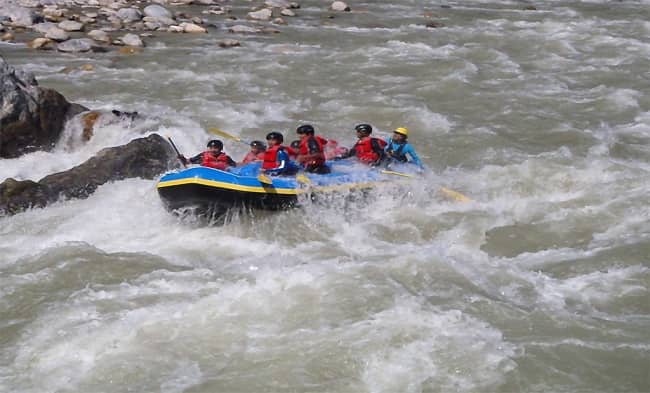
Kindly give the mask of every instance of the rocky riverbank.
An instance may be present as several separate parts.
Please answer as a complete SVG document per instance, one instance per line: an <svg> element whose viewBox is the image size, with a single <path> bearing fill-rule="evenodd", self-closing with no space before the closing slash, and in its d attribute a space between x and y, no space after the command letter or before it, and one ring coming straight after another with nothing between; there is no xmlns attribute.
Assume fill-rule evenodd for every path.
<svg viewBox="0 0 650 393"><path fill-rule="evenodd" d="M172 33L205 34L211 31L226 29L233 34L259 34L280 32L275 26L288 24L288 18L296 17L301 4L286 0L266 0L262 2L236 1L224 3L213 0L156 0L152 1L112 0L0 0L0 40L23 43L33 49L69 52L79 52L120 50L125 53L137 53L136 48L143 48L159 34ZM350 11L350 7L342 1L333 1L327 9L329 13ZM220 47L240 46L240 41L233 39L225 39L219 42Z"/></svg>

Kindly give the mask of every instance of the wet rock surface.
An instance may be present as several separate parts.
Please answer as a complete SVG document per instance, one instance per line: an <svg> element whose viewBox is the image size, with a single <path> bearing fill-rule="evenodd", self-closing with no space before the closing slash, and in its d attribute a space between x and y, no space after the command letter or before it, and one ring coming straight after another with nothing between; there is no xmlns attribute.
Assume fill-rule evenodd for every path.
<svg viewBox="0 0 650 393"><path fill-rule="evenodd" d="M47 150L52 148L62 132L66 120L79 113L89 109L80 105L70 103L59 93L54 90L40 87L34 76L13 68L0 56L0 158L10 158L17 157L23 154L39 150Z"/></svg>
<svg viewBox="0 0 650 393"><path fill-rule="evenodd" d="M122 180L128 178L139 178L152 179L176 165L176 155L167 141L158 134L153 134L147 137L135 139L125 145L103 149L93 157L85 162L69 170L47 176L37 182L30 180L19 181L12 178L7 179L0 184L0 215L12 215L30 208L43 207L60 199L79 198L86 198L90 195L101 185L111 181Z"/></svg>

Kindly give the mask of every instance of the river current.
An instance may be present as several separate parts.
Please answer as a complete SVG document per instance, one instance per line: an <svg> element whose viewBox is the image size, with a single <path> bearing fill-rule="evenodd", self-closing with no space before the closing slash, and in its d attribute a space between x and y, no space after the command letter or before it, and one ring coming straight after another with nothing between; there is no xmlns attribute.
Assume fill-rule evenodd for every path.
<svg viewBox="0 0 650 393"><path fill-rule="evenodd" d="M350 3L353 11L328 18L328 2L307 0L279 34L232 36L221 18L207 35L156 34L142 54L127 56L115 52L78 55L32 51L21 45L0 43L0 52L11 65L34 73L39 82L92 109L138 111L145 120L98 125L90 142L81 142L79 126L71 123L54 150L0 161L0 178L34 179L78 165L105 147L119 145L152 132L171 136L185 156L198 153L212 136L205 130L211 126L250 139L260 139L271 130L283 131L290 141L298 124L312 123L322 134L349 146L354 142L354 124L368 122L383 136L403 125L428 168L425 180L406 186L383 187L363 201L337 198L285 212L234 215L226 225L208 225L168 214L156 193L156 180L131 179L103 185L89 199L65 201L0 219L0 392L8 392L604 392L650 392L650 1L408 1ZM464 204L443 197L440 186L458 190L473 200ZM239 160L248 147L226 140L226 152ZM216 43L225 38L238 38L243 46L223 50ZM62 68L91 63L95 71L60 72ZM426 27L432 20L445 26Z"/></svg>

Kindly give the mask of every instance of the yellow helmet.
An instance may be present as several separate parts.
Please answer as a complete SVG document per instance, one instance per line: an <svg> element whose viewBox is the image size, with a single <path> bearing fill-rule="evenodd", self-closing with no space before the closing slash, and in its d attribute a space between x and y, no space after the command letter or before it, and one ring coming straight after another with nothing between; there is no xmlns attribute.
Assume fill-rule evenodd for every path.
<svg viewBox="0 0 650 393"><path fill-rule="evenodd" d="M394 130L395 133L398 133L404 135L404 136L408 136L408 132L409 132L407 128L403 127L399 127Z"/></svg>

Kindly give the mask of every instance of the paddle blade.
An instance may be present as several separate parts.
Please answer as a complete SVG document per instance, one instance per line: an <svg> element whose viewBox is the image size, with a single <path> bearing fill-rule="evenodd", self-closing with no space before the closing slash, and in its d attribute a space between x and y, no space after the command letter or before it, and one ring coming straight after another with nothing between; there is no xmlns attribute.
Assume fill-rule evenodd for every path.
<svg viewBox="0 0 650 393"><path fill-rule="evenodd" d="M296 177L296 181L302 184L309 185L311 184L311 180L306 176L303 174L298 174Z"/></svg>
<svg viewBox="0 0 650 393"><path fill-rule="evenodd" d="M211 127L206 130L211 133L229 139L239 142L242 142L241 138L238 137L216 128L212 127Z"/></svg>
<svg viewBox="0 0 650 393"><path fill-rule="evenodd" d="M386 174L400 176L404 177L413 178L414 176L414 175L406 173L398 172L390 170L382 170L380 171L382 174Z"/></svg>
<svg viewBox="0 0 650 393"><path fill-rule="evenodd" d="M471 202L472 200L468 197L459 192L458 192L444 187L440 187L440 191L449 197L459 202Z"/></svg>
<svg viewBox="0 0 650 393"><path fill-rule="evenodd" d="M257 177L257 178L261 183L269 185L272 185L272 179L268 176L264 174L259 174Z"/></svg>

